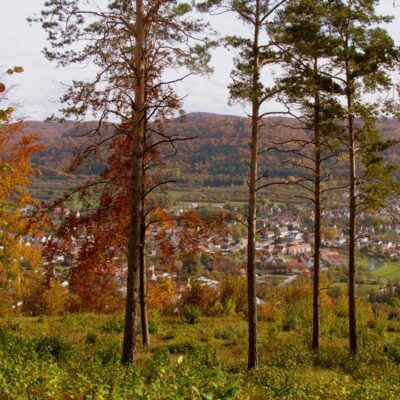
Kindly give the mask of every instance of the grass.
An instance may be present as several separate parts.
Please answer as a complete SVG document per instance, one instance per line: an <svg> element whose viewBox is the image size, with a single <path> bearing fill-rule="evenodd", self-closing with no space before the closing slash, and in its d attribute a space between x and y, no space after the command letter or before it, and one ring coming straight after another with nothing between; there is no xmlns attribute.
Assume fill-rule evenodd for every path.
<svg viewBox="0 0 400 400"><path fill-rule="evenodd" d="M137 346L137 367L132 370L119 366L123 329L123 315L69 314L63 316L19 317L0 318L0 399L15 400L70 399L123 400L127 399L150 400L212 400L315 399L349 399L394 400L400 398L400 387L398 379L400 372L400 320L388 317L394 309L368 303L360 297L358 304L358 323L360 343L360 354L352 357L348 351L347 296L329 298L325 290L321 296L321 349L317 355L310 350L311 326L311 287L300 282L295 286L276 288L273 295L259 310L258 334L260 369L247 375L247 322L244 314L238 313L231 316L201 317L198 323L186 324L181 316L159 316L149 347L143 346L139 338Z"/></svg>
<svg viewBox="0 0 400 400"><path fill-rule="evenodd" d="M380 336L363 326L360 355L355 358L348 356L346 335L326 329L326 315L324 314L320 355L316 356L308 348L310 332L307 328L279 328L275 322L260 321L258 330L259 334L260 370L246 375L247 341L247 325L244 316L220 317L202 317L199 323L191 325L184 323L180 317L161 317L158 333L151 336L151 344L146 348L138 341L137 367L133 373L119 366L122 337L122 315L68 314L60 317L18 317L10 319L0 319L0 327L8 333L8 345L0 344L0 383L5 383L0 390L0 398L16 400L25 399L88 399L105 400L144 399L148 400L175 399L186 400L223 399L255 400L272 399L383 399L387 400L400 398L400 389L398 383L399 365L391 362L383 350L383 340L392 343L400 328L400 322L391 322L393 333L385 333ZM60 357L53 359L46 353L35 357L34 353L55 345ZM390 357L397 359L397 346L390 349ZM345 322L341 316L334 324L336 328ZM20 345L28 348L26 352L12 347ZM165 360L165 350L169 355L170 361ZM9 375L15 367L17 374ZM377 321L370 326L379 326ZM13 397L3 393L14 393ZM361 318L361 325L366 322Z"/></svg>
<svg viewBox="0 0 400 400"><path fill-rule="evenodd" d="M372 272L372 275L377 278L384 278L388 280L396 280L400 279L400 261L396 261L394 262L386 262L379 268Z"/></svg>
<svg viewBox="0 0 400 400"><path fill-rule="evenodd" d="M368 267L369 268L370 263L368 258L364 257L356 257L356 265L364 267Z"/></svg>

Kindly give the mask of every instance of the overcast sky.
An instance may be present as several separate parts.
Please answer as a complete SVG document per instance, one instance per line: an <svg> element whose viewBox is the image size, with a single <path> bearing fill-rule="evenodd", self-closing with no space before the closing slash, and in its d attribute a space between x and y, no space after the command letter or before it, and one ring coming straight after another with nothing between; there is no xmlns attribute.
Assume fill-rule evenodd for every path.
<svg viewBox="0 0 400 400"><path fill-rule="evenodd" d="M1 55L0 66L1 70L9 66L20 65L24 67L26 73L13 76L11 81L17 85L9 95L10 101L17 105L21 116L27 119L43 119L49 116L59 108L58 99L63 92L63 84L69 84L72 79L83 79L91 75L94 71L89 68L58 68L43 57L42 50L46 43L45 34L38 25L32 27L26 22L26 18L40 11L45 0L12 0L3 5L0 15L0 43ZM228 94L227 87L232 64L229 53L222 49L218 49L214 54L212 63L215 71L210 77L191 77L184 82L179 89L180 93L187 96L184 103L186 111L191 112L198 111L228 114L243 115L242 107L238 105L232 107L228 105ZM395 21L387 27L398 44L400 40L400 0L398 6L393 9L393 0L381 0L379 12L395 16ZM228 15L213 18L214 28L225 34L240 32L241 28L240 24Z"/></svg>

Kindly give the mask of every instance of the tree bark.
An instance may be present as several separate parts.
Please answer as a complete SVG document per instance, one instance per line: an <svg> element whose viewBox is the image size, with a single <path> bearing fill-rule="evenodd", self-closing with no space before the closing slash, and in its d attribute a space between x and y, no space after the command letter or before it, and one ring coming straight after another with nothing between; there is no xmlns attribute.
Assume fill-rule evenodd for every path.
<svg viewBox="0 0 400 400"><path fill-rule="evenodd" d="M349 142L349 207L349 284L348 293L349 325L349 336L350 352L353 354L357 353L358 346L356 312L355 285L355 269L356 271L355 260L356 220L356 159L354 125L354 117L352 111L352 94L348 92L347 99L348 106Z"/></svg>
<svg viewBox="0 0 400 400"><path fill-rule="evenodd" d="M150 341L148 322L147 303L147 284L145 264L145 225L144 216L142 216L141 231L141 241L142 245L140 251L141 249L140 260L140 299L141 321L142 337L142 341L144 345L149 345Z"/></svg>
<svg viewBox="0 0 400 400"><path fill-rule="evenodd" d="M319 95L315 94L315 101L314 126L315 154L315 170L314 193L315 197L314 212L315 216L314 227L314 252L313 275L313 325L312 348L315 352L319 350L320 327L320 256L321 234L321 143L319 121L319 112L320 104Z"/></svg>
<svg viewBox="0 0 400 400"><path fill-rule="evenodd" d="M259 20L259 1L256 2L256 18L254 30L253 53L253 89L252 112L252 127L250 148L251 152L249 180L249 203L248 226L247 266L248 294L248 369L258 368L257 330L257 312L256 295L255 252L256 230L256 201L258 166L258 135L259 113L259 104L257 92L259 81L259 50L258 45L260 25Z"/></svg>
<svg viewBox="0 0 400 400"><path fill-rule="evenodd" d="M142 175L145 109L145 87L144 38L145 18L144 13L143 0L136 0L136 13L135 30L136 38L134 60L136 69L135 80L135 111L133 116L132 137L132 159L130 179L131 189L130 228L128 242L128 270L127 291L125 315L125 323L122 354L121 361L124 364L134 364L136 354L137 320L137 308L138 300L141 245L142 197Z"/></svg>
<svg viewBox="0 0 400 400"><path fill-rule="evenodd" d="M355 257L356 223L356 201L357 197L356 178L356 142L354 122L353 99L353 91L349 61L345 60L346 86L347 113L348 129L348 140L349 162L349 251L348 292L349 329L349 345L351 354L357 353L358 343L357 332L355 288ZM348 48L348 38L346 38L346 48Z"/></svg>

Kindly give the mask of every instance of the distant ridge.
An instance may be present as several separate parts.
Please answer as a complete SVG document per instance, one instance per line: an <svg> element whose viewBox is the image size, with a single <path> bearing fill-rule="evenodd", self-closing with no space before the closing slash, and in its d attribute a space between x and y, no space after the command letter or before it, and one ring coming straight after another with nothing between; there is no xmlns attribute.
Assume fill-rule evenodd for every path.
<svg viewBox="0 0 400 400"><path fill-rule="evenodd" d="M242 184L247 173L245 161L248 156L248 144L250 132L250 119L245 117L201 112L194 112L170 121L168 128L169 132L184 137L195 137L197 139L183 142L178 145L178 152L176 156L168 159L165 169L170 170L172 175L177 177L178 184L185 185L196 176L199 184L223 185ZM24 126L25 133L35 133L39 135L41 141L47 148L34 157L34 164L42 169L42 176L37 178L37 182L46 182L50 180L67 179L72 180L76 177L64 173L73 156L74 148L81 147L83 142L96 139L79 137L84 131L83 127L78 127L76 123L71 121L61 123L57 122L25 121ZM306 132L298 129L294 130L289 127L295 121L289 118L275 117L265 119L260 132L261 149L271 141L275 142L287 140L294 136L298 138L306 138ZM260 169L269 170L272 176L285 176L293 174L290 164L284 160L282 154L270 154L261 157ZM400 139L400 122L393 119L380 121L378 125L384 137L396 139ZM102 168L98 160L92 166L88 165L80 171L80 178L100 172ZM388 153L389 161L400 164L400 153L398 149ZM89 121L85 126L94 126L95 121Z"/></svg>

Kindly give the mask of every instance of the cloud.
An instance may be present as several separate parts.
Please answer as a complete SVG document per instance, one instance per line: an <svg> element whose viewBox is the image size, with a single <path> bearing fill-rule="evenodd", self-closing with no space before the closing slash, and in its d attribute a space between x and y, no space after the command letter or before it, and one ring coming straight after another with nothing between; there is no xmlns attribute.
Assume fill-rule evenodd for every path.
<svg viewBox="0 0 400 400"><path fill-rule="evenodd" d="M59 107L56 101L63 92L61 82L68 84L74 79L84 79L94 73L94 68L79 69L75 68L56 68L55 64L46 60L42 53L42 49L46 46L46 35L37 24L30 27L26 21L27 17L40 12L44 0L14 0L9 2L0 15L0 47L2 51L2 67L17 65L23 65L26 72L20 76L12 77L12 82L18 85L9 95L11 102L19 104L19 112L31 119L43 119L55 112ZM193 77L184 82L179 88L179 92L184 95L188 95L184 102L185 108L189 111L200 111L215 112L227 114L244 114L241 105L228 106L228 92L227 87L230 81L230 73L232 69L232 56L224 49L215 50L212 63L216 72L209 77ZM245 31L242 25L229 14L225 14L215 17L207 17L215 29L224 34L240 34ZM380 12L393 15L397 18L387 28L397 42L400 37L400 7L393 8L392 1L383 0L379 8Z"/></svg>

